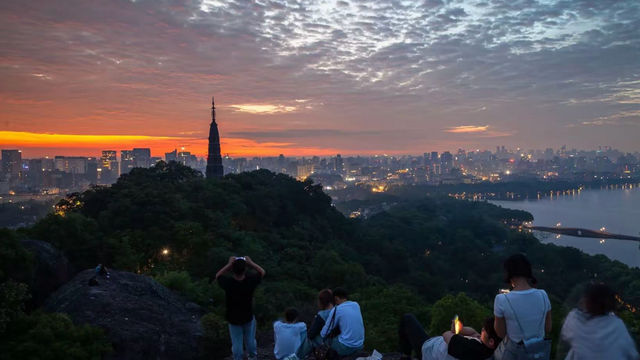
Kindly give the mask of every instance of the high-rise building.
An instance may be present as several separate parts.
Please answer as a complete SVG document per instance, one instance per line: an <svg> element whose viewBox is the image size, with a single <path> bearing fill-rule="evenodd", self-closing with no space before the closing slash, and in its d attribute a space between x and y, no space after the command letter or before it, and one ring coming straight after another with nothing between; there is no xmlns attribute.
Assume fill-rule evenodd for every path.
<svg viewBox="0 0 640 360"><path fill-rule="evenodd" d="M441 154L440 160L441 158L441 169L442 173L449 173L453 167L453 158L452 154L448 151L446 151Z"/></svg>
<svg viewBox="0 0 640 360"><path fill-rule="evenodd" d="M206 173L206 178L221 178L224 173L221 154L219 133L216 121L214 99L212 96L212 110L211 108L212 119L210 127L208 150Z"/></svg>
<svg viewBox="0 0 640 360"><path fill-rule="evenodd" d="M134 166L134 160L133 151L131 150L121 150L120 153L121 153L120 160L120 166L121 174L124 174L129 173Z"/></svg>
<svg viewBox="0 0 640 360"><path fill-rule="evenodd" d="M1 150L2 160L2 173L6 176L11 180L17 180L20 178L22 162L22 154L20 150Z"/></svg>
<svg viewBox="0 0 640 360"><path fill-rule="evenodd" d="M167 163L171 161L177 161L177 149L174 149L174 151L166 153L165 154L165 162L167 162Z"/></svg>
<svg viewBox="0 0 640 360"><path fill-rule="evenodd" d="M98 183L103 184L110 184L116 181L119 175L119 165L117 159L117 152L114 150L104 150L100 159L100 163L98 169L97 179Z"/></svg>
<svg viewBox="0 0 640 360"><path fill-rule="evenodd" d="M342 174L343 174L344 170L344 162L340 154L337 154L335 158L334 159L334 169L337 173Z"/></svg>
<svg viewBox="0 0 640 360"><path fill-rule="evenodd" d="M147 168L151 166L151 153L149 148L134 148L132 151L133 159L134 163L134 167L138 167Z"/></svg>

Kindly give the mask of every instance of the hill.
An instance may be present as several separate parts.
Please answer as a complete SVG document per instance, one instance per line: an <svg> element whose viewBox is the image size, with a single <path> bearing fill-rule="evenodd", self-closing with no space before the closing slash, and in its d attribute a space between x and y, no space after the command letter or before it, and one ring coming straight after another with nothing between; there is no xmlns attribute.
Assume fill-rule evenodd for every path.
<svg viewBox="0 0 640 360"><path fill-rule="evenodd" d="M151 169L135 169L110 187L96 187L83 193L72 195L57 205L56 212L29 228L13 232L11 236L44 240L62 250L75 269L87 269L101 262L117 269L148 275L207 309L202 321L206 339L224 345L227 335L221 316L224 312L223 295L218 286L209 280L231 255L249 255L269 272L256 294L255 305L259 327L266 329L289 306L297 306L307 318L313 313L316 291L326 287L345 286L362 306L367 332L366 349L395 351L397 321L402 313L413 312L427 324L431 333L438 333L447 328L452 315L458 312L467 324L474 326L491 311L493 298L502 284L502 260L514 252L525 252L534 265L540 286L550 293L554 307L554 330L556 338L565 312L575 304L582 286L592 280L606 281L622 293L621 301L630 307L620 313L637 337L640 320L629 308L638 306L640 295L640 271L600 256L589 256L575 249L539 243L532 235L509 229L508 224L530 218L530 214L508 210L487 203L456 200L444 197L406 200L365 220L348 219L338 212L320 186L309 181L299 182L287 176L263 170L227 176L218 180L203 179L201 173L174 163L160 163ZM227 355L228 346L208 350Z"/></svg>

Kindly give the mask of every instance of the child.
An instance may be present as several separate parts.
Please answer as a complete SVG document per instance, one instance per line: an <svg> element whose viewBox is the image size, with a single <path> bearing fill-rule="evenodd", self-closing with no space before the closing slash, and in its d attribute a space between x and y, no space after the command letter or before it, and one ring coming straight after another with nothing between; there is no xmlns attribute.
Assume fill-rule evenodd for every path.
<svg viewBox="0 0 640 360"><path fill-rule="evenodd" d="M285 311L285 322L279 321L279 320L274 323L274 335L275 341L274 354L277 360L281 360L289 357L294 354L299 347L302 341L302 338L306 336L306 324L303 322L297 322L298 318L298 312L295 308L290 308Z"/></svg>

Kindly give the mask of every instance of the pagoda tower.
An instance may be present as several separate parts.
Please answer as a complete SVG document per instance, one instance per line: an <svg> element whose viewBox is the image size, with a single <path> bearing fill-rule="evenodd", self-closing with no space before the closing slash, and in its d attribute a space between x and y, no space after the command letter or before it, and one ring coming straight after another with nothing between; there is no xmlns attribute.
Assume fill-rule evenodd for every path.
<svg viewBox="0 0 640 360"><path fill-rule="evenodd" d="M219 133L216 121L214 99L212 96L212 121L210 125L210 129L208 141L208 152L206 172L206 178L223 178L223 170L220 146L220 140Z"/></svg>

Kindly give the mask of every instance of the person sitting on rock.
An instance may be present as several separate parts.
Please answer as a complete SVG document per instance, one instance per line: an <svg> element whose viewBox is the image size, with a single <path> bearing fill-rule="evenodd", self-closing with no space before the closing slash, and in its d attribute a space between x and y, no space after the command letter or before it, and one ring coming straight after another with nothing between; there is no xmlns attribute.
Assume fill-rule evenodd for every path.
<svg viewBox="0 0 640 360"><path fill-rule="evenodd" d="M482 360L490 358L501 340L494 329L494 317L485 319L480 333L470 327L463 327L458 334L455 334L455 325L452 321L452 331L447 331L440 336L429 337L413 314L405 314L400 321L399 330L399 338L400 350L403 355L402 359L411 359L412 349L420 360L448 360L452 359L467 360Z"/></svg>
<svg viewBox="0 0 640 360"><path fill-rule="evenodd" d="M298 312L295 308L290 308L285 311L284 322L279 320L273 323L275 344L274 349L274 354L277 360L296 358L291 355L294 355L302 342L302 340L306 335L307 328L305 322L298 322Z"/></svg>
<svg viewBox="0 0 640 360"><path fill-rule="evenodd" d="M296 354L298 358L303 359L316 348L321 345L324 341L320 333L326 322L330 313L334 306L334 301L333 292L329 289L323 289L318 293L317 302L319 310L312 322L305 337L304 338Z"/></svg>
<svg viewBox="0 0 640 360"><path fill-rule="evenodd" d="M107 268L107 267L100 263L95 269L95 274L96 276L100 275L105 277L108 278L110 277L110 274Z"/></svg>
<svg viewBox="0 0 640 360"><path fill-rule="evenodd" d="M319 334L324 338L330 338L329 343L331 348L335 350L339 356L347 356L355 353L363 348L365 337L364 325L359 303L348 300L348 294L346 290L342 288L336 288L333 292L335 306L329 313L325 324ZM339 331L336 339L332 336Z"/></svg>
<svg viewBox="0 0 640 360"><path fill-rule="evenodd" d="M561 330L561 338L571 346L565 360L585 359L615 359L624 360L639 359L640 357L633 340L624 323L614 312L617 303L615 291L606 284L600 283L588 286L580 302L579 308L573 310L567 315Z"/></svg>
<svg viewBox="0 0 640 360"><path fill-rule="evenodd" d="M245 345L250 359L256 359L257 355L257 346L255 338L256 326L256 322L253 311L253 297L255 289L260 283L266 272L264 269L252 261L250 257L238 257L232 256L224 267L217 272L216 279L221 288L225 291L226 299L226 319L229 324L229 329L232 345L233 360L243 360L243 348ZM256 270L257 274L252 274L247 272L247 265ZM222 275L230 271L231 271L232 277ZM246 344L242 343L246 340Z"/></svg>

